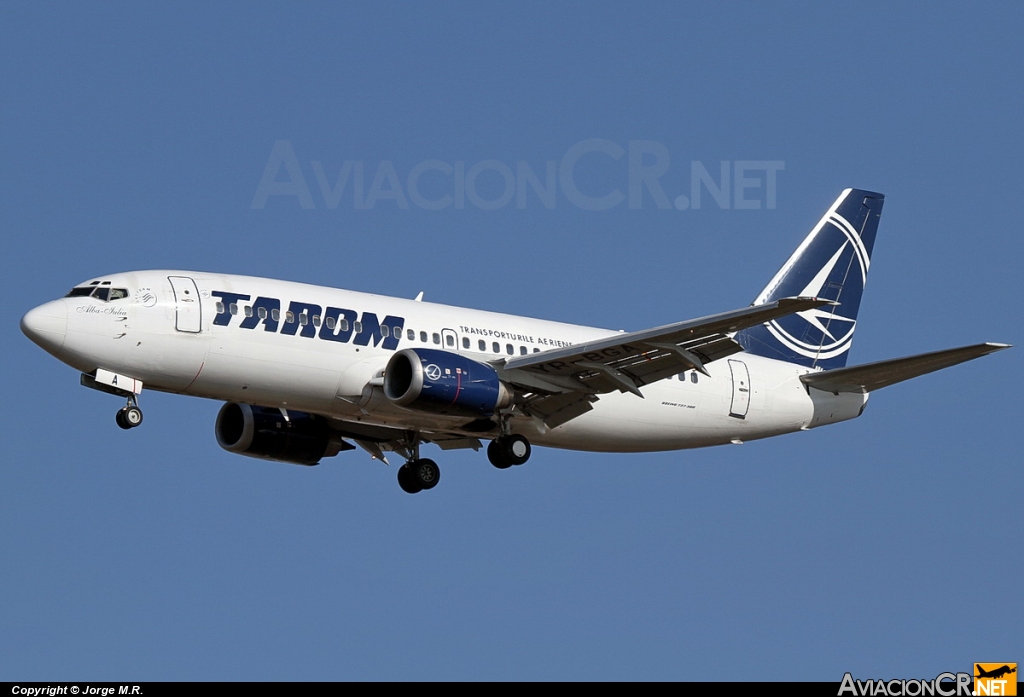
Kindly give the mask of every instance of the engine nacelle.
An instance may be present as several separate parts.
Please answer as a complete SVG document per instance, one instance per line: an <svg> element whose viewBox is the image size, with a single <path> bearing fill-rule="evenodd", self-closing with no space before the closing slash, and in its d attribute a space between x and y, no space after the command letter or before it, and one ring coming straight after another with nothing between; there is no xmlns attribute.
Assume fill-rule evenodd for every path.
<svg viewBox="0 0 1024 697"><path fill-rule="evenodd" d="M396 405L441 415L489 417L498 409L511 403L511 391L499 381L497 372L490 366L447 351L418 348L399 351L390 360L385 370L383 387L385 396Z"/></svg>
<svg viewBox="0 0 1024 697"><path fill-rule="evenodd" d="M341 443L340 438L334 437L323 418L303 412L287 411L287 419L280 409L229 402L223 405L217 416L215 431L218 444L226 450L247 456L309 466L318 464L322 458L336 455L340 450Z"/></svg>

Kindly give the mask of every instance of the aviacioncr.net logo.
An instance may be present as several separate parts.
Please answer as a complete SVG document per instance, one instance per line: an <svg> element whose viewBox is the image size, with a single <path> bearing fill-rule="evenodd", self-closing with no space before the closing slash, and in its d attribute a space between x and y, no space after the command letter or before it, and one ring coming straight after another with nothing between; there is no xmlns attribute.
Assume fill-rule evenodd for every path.
<svg viewBox="0 0 1024 697"><path fill-rule="evenodd" d="M974 663L975 690L973 694L978 697L998 696L1003 697L1014 697L1017 693L1017 663Z"/></svg>
<svg viewBox="0 0 1024 697"><path fill-rule="evenodd" d="M897 679L885 680L871 679L864 681L855 679L848 671L844 676L837 697L848 695L855 697L874 697L878 696L895 697L934 697L972 697L971 685L972 677L970 673L961 673L943 672L932 680L914 679Z"/></svg>

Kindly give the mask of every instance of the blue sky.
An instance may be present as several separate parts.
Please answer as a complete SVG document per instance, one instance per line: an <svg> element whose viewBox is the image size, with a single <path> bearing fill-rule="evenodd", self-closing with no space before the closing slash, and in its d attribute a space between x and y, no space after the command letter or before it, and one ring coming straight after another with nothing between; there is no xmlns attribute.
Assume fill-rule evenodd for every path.
<svg viewBox="0 0 1024 697"><path fill-rule="evenodd" d="M78 375L31 344L17 329L20 315L84 279L123 269L182 268L262 275L487 309L632 330L741 307L752 299L843 187L854 186L887 194L851 362L862 362L984 341L1022 344L1019 218L1024 8L1017 4L597 4L170 5L5 3L0 15L0 220L7 299L0 307L4 384L0 516L0 678L24 680L657 679L811 679L929 677L979 661L1022 661L1021 519L1011 511L1024 485L1016 436L1023 418L1021 348L878 392L861 419L820 430L727 448L642 455L590 454L537 449L527 466L499 472L479 452L439 453L443 484L425 496L401 493L391 470L354 451L309 469L242 458L219 449L212 433L218 403L145 392L145 426L123 433L113 422L118 399L78 387ZM723 205L705 191L700 209L662 208L648 190L629 205L630 146L668 157L661 183L669 201L690 194L694 162L735 188L737 162L779 163L773 207L762 174L746 195L758 208ZM626 154L586 151L573 169L573 185L590 197L620 191L627 199L602 211L578 205L559 183L552 208L532 190L491 211L522 161L544 182L546 168L589 141ZM409 175L421 162L444 162L418 179L423 199L454 201L438 211L384 197L357 208L351 182L332 208L320 185L315 161L332 187L347 160L363 167L364 204L379 171L386 193L391 170L407 200ZM253 205L276 142L287 140L313 204L279 193ZM471 198L456 206L454 181L481 163Z"/></svg>

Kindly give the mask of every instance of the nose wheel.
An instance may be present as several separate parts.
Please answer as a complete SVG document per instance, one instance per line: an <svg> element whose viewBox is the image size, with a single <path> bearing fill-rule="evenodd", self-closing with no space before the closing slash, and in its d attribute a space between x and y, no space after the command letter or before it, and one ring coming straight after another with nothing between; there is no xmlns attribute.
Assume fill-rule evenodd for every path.
<svg viewBox="0 0 1024 697"><path fill-rule="evenodd" d="M142 424L143 418L143 414L136 401L133 396L127 405L118 411L115 416L116 423L121 428L126 430L134 428Z"/></svg>

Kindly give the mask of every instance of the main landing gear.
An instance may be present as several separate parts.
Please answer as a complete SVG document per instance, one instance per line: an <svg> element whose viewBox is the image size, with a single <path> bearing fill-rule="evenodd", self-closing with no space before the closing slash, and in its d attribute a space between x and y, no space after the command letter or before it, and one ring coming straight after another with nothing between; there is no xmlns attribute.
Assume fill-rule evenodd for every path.
<svg viewBox="0 0 1024 697"><path fill-rule="evenodd" d="M526 462L531 454L531 447L529 442L525 437L515 434L501 436L490 443L487 449L487 456L492 465L500 469L505 469L515 465L520 465Z"/></svg>
<svg viewBox="0 0 1024 697"><path fill-rule="evenodd" d="M431 489L440 481L440 470L437 464L432 460L424 458L410 460L398 469L398 484L406 492L412 494Z"/></svg>
<svg viewBox="0 0 1024 697"><path fill-rule="evenodd" d="M116 423L121 428L127 430L141 425L143 418L143 413L139 407L134 394L129 396L127 405L118 411L115 416Z"/></svg>
<svg viewBox="0 0 1024 697"><path fill-rule="evenodd" d="M434 488L440 480L440 469L433 460L419 457L419 442L414 439L402 445L406 450L400 450L409 460L398 469L397 477L399 485L403 491L413 494ZM525 437L517 434L507 434L497 438L490 443L487 449L488 460L497 468L504 469L525 463L531 455L531 445Z"/></svg>

